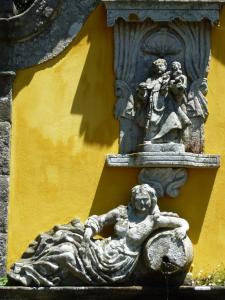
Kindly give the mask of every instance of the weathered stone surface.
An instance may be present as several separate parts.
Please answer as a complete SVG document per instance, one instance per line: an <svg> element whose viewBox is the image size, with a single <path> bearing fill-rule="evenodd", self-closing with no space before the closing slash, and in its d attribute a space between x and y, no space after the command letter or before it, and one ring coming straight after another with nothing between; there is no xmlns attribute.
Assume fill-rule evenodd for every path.
<svg viewBox="0 0 225 300"><path fill-rule="evenodd" d="M5 233L0 232L0 277L5 276L6 274L6 263L7 247L7 234Z"/></svg>
<svg viewBox="0 0 225 300"><path fill-rule="evenodd" d="M6 71L0 68L0 128L0 276L5 275L6 271L6 258L7 240L8 206L9 184L9 174L10 148L11 112L12 90L12 85L15 75L15 71ZM1 63L5 59L5 64L7 64L7 60L4 56L0 58ZM8 52L11 53L12 49Z"/></svg>
<svg viewBox="0 0 225 300"><path fill-rule="evenodd" d="M214 23L218 22L219 18L220 4L225 2L219 0L213 1L177 1L173 0L161 1L147 1L143 0L139 1L125 0L102 0L106 4L107 10L107 21L109 26L113 26L118 19L118 18L122 18L127 22L137 21L142 22L149 19L155 22L162 22L169 21L171 22L177 19L187 22L198 22L207 19Z"/></svg>
<svg viewBox="0 0 225 300"><path fill-rule="evenodd" d="M9 175L9 162L10 148L9 150L10 144L10 127L11 129L10 123L6 122L0 122L0 175Z"/></svg>
<svg viewBox="0 0 225 300"><path fill-rule="evenodd" d="M3 122L8 121L6 122L11 122L11 98L10 100L7 96L6 98L0 98L0 122Z"/></svg>
<svg viewBox="0 0 225 300"><path fill-rule="evenodd" d="M148 240L147 244L145 246L144 253L145 261L148 266L151 270L158 271L161 267L166 274L172 274L178 272L178 271L187 269L190 265L193 259L193 249L191 241L188 237L182 240L176 237L171 231L165 231L158 233Z"/></svg>
<svg viewBox="0 0 225 300"><path fill-rule="evenodd" d="M6 246L5 246L7 239L7 234L3 233L0 233L0 257L4 257L5 255Z"/></svg>
<svg viewBox="0 0 225 300"><path fill-rule="evenodd" d="M0 19L0 40L18 41L37 34L41 31L45 29L46 25L53 19L57 16L57 9L60 5L62 1L60 0L37 0L27 11L22 14L15 16L11 18L5 18ZM11 14L16 11L12 6L13 5L12 0L10 0L11 4Z"/></svg>
<svg viewBox="0 0 225 300"><path fill-rule="evenodd" d="M172 168L145 168L143 169L142 169L138 176L138 180L140 184L148 184L153 187L156 191L158 197L163 197L167 195L174 198L178 196L179 194L179 190L186 182L188 174L186 169Z"/></svg>
<svg viewBox="0 0 225 300"><path fill-rule="evenodd" d="M8 203L4 203L0 202L0 234L3 233L7 233L8 221ZM1 202L1 198L0 200Z"/></svg>
<svg viewBox="0 0 225 300"><path fill-rule="evenodd" d="M9 176L4 175L0 175L0 196L1 202L7 203L8 202L8 198L9 184Z"/></svg>
<svg viewBox="0 0 225 300"><path fill-rule="evenodd" d="M9 184L9 177L7 176L0 175L0 233L6 233L7 231L8 209L8 202Z"/></svg>
<svg viewBox="0 0 225 300"><path fill-rule="evenodd" d="M185 148L183 144L173 143L156 144L148 143L150 144L147 143L143 144L139 144L137 148L138 152L173 152L177 153L181 152L185 152Z"/></svg>
<svg viewBox="0 0 225 300"><path fill-rule="evenodd" d="M15 69L26 68L33 65L36 65L53 58L62 52L72 41L77 35L88 17L101 1L99 0L85 0L79 1L63 0L37 0L28 10L21 14L8 20L0 20L0 32L3 36L0 39L5 40L4 33L9 29L9 35L7 32L7 39L16 41L12 44L5 44L4 46L6 50L3 57L0 58L4 62L6 60L8 65L9 65ZM13 55L8 55L8 53L13 48Z"/></svg>
<svg viewBox="0 0 225 300"><path fill-rule="evenodd" d="M4 99L4 98L8 98L11 99L12 97L12 87L13 81L16 75L14 71L5 71L0 69L0 97ZM5 57L4 52L0 54L3 54L3 57L0 58L0 63ZM9 54L13 55L14 54L10 52ZM12 51L12 46L11 49ZM7 121L6 119L5 121ZM6 50L7 52L7 49ZM7 61L6 62L7 64Z"/></svg>
<svg viewBox="0 0 225 300"><path fill-rule="evenodd" d="M128 206L120 206L103 215L99 216L95 215L88 218L84 225L77 220L63 226L56 226L50 231L41 235L34 241L23 255L22 260L13 265L9 274L9 278L16 281L25 286L50 286L71 285L76 286L81 284L90 285L97 285L118 284L132 281L135 285L139 276L134 273L142 258L141 254L142 246L150 237L151 243L146 246L148 251L157 251L158 243L155 248L155 244L154 235L158 240L167 228L166 234L174 237L173 239L162 242L160 248L164 256L168 254L170 258L170 248L174 250L179 242L182 244L182 240L186 238L189 227L188 223L183 219L179 218L177 214L166 212L160 212L157 202L157 194L155 189L147 184L142 184L132 188L131 193L131 200ZM92 239L96 234L100 233L103 228L109 224L114 225L114 233L111 237L99 240ZM162 263L154 264L154 270L163 272ZM176 271L183 271L187 264L182 264L180 260ZM183 262L186 256L183 251L182 256ZM191 260L189 255L185 261ZM163 230L161 234L157 233L159 230ZM160 241L164 241L162 236ZM171 261L174 265L175 260ZM179 256L177 253L177 261Z"/></svg>
<svg viewBox="0 0 225 300"><path fill-rule="evenodd" d="M120 154L116 155L112 154L107 155L107 165L111 167L142 167L140 168L147 167L172 167L199 168L218 168L220 165L220 157L221 156L217 155L197 154L184 152L186 153L160 152L162 153L152 152L143 153L125 154Z"/></svg>
<svg viewBox="0 0 225 300"><path fill-rule="evenodd" d="M187 78L183 73L181 69L181 64L177 61L173 61L171 65L171 71L168 71L166 60L160 58L152 62L152 76L146 79L146 81L139 83L136 91L134 95L134 122L142 129L143 137L142 145L138 145L138 151L147 152L161 152L170 151L168 148L175 152L185 151L185 143L190 140L188 128L192 123L187 114L188 101L187 100ZM166 148L161 150L161 147Z"/></svg>

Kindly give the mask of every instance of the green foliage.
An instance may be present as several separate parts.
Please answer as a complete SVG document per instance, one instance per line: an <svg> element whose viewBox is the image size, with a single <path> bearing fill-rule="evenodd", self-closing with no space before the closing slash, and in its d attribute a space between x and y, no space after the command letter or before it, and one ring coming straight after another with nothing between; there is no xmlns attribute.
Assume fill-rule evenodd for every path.
<svg viewBox="0 0 225 300"><path fill-rule="evenodd" d="M6 285L8 281L7 277L0 277L0 286L5 286Z"/></svg>
<svg viewBox="0 0 225 300"><path fill-rule="evenodd" d="M197 276L193 279L193 284L199 286L225 286L225 265L221 264L222 265L218 265L214 271L212 273L206 274L202 271L199 272Z"/></svg>

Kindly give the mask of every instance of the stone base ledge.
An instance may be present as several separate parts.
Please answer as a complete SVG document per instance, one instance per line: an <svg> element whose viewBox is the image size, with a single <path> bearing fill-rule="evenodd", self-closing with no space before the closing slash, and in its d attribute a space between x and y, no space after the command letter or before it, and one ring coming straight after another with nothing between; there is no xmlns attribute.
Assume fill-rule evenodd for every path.
<svg viewBox="0 0 225 300"><path fill-rule="evenodd" d="M3 300L71 300L93 300L97 299L118 300L126 299L135 300L162 300L167 299L166 286L157 287L137 286L124 287L65 287L43 288L8 287L0 287L0 299ZM216 300L225 300L225 287L202 287L182 286L178 288L169 288L169 292L168 299L171 300L196 300L207 300L211 299Z"/></svg>
<svg viewBox="0 0 225 300"><path fill-rule="evenodd" d="M113 167L141 167L139 168L148 167L173 167L177 168L181 167L188 168L216 168L220 167L220 156L218 155L197 154L186 152L182 153L166 152L158 153L160 152L138 152L140 153L124 154L108 154L106 160L108 166Z"/></svg>

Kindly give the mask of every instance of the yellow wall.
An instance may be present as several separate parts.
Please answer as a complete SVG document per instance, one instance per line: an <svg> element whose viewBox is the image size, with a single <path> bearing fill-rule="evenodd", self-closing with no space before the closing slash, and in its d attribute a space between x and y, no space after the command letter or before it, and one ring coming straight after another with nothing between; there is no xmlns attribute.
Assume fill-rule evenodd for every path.
<svg viewBox="0 0 225 300"><path fill-rule="evenodd" d="M104 166L106 153L118 153L118 123L113 117L114 96L113 57L113 30L106 27L106 15L103 7L99 7L89 18L78 37L64 53L55 59L40 66L18 72L14 87L11 168L11 180L9 224L8 266L19 258L29 243L39 233L47 230L57 223L64 223L75 217L79 217L83 220L90 214L101 213L129 200L129 189L137 183L138 169L115 169ZM208 96L210 116L206 126L206 153L221 154L222 164L220 170L190 170L187 184L182 188L180 196L176 200L167 198L159 201L161 209L177 212L189 221L191 227L189 235L195 246L194 271L214 269L218 263L225 262L225 186L224 182L225 176L225 54L225 11L223 12L221 26L213 29L213 36L211 70L209 76L209 92Z"/></svg>

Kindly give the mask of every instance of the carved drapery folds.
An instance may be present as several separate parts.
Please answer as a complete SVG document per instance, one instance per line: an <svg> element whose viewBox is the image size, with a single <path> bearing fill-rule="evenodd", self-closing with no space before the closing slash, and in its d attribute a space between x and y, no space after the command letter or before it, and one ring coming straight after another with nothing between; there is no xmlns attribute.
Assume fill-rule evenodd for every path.
<svg viewBox="0 0 225 300"><path fill-rule="evenodd" d="M114 26L115 50L114 66L115 74L115 93L116 97L115 110L115 116L120 124L119 155L107 155L107 162L108 166L145 167L219 167L221 158L217 155L210 155L204 154L204 126L208 116L208 104L206 99L208 88L207 78L210 58L210 38L212 25L219 21L220 4L215 1L209 3L204 1L186 2L170 0L166 2L142 0L138 1L122 0L104 0L107 11L107 21L109 26Z"/></svg>
<svg viewBox="0 0 225 300"><path fill-rule="evenodd" d="M184 142L186 151L190 152L199 153L203 152L204 142L204 123L208 117L207 101L205 97L207 90L207 76L210 53L210 38L211 26L208 21L191 23L176 21L164 24L158 24L148 21L141 23L128 23L120 19L115 23L115 58L116 88L117 103L115 109L115 115L119 119L121 128L120 133L120 153L131 153L137 151L137 145L143 142L144 131L137 119L137 110L135 107L135 95L138 85L149 77L153 76L152 63L159 58L165 59L168 67L167 72L171 71L171 64L176 61L180 62L182 71L187 78L186 101L186 113L191 122L187 130ZM144 113L138 118L145 119ZM167 101L168 97L164 99ZM173 141L169 139L168 142Z"/></svg>
<svg viewBox="0 0 225 300"><path fill-rule="evenodd" d="M149 283L148 276L154 271L171 273L185 273L192 260L193 254L192 245L187 235L189 227L187 221L181 218L176 214L169 212L161 212L157 203L157 192L151 185L143 184L131 188L131 200L126 207L121 205L102 215L90 216L84 225L78 220L72 220L69 224L56 226L50 231L38 236L23 255L21 260L13 265L9 274L9 279L26 286L34 286L103 285L124 283L128 284ZM104 239L92 239L96 234L100 233L103 228L109 225L114 225L114 235ZM140 263L146 267L138 268ZM165 264L165 257L169 260Z"/></svg>

